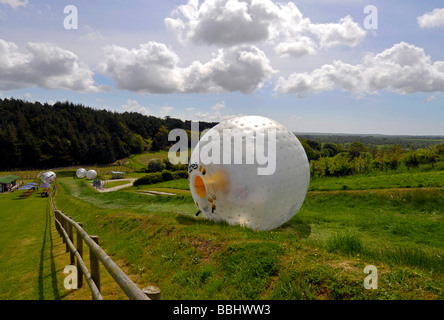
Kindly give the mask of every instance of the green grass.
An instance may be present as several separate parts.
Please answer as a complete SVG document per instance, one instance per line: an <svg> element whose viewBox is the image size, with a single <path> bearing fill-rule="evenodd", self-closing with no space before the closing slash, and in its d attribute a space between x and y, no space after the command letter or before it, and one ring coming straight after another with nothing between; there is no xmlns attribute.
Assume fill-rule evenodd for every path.
<svg viewBox="0 0 444 320"><path fill-rule="evenodd" d="M237 226L230 226L225 223L213 223L195 215L196 209L190 195L185 193L174 196L149 196L137 193L142 189L132 188L110 193L99 193L82 181L65 178L60 180L56 202L58 207L83 223L88 233L100 235L102 245L109 254L126 262L130 273L140 276L142 285L159 285L164 299L433 299L442 299L444 284L443 274L444 234L443 225L444 191L437 189L358 191L310 192L300 212L286 224L272 231L260 232ZM379 290L367 290L363 289L364 267L370 264L377 266L379 274ZM186 179L155 185L156 188L172 187L186 189L188 184ZM154 185L145 187L151 189Z"/></svg>
<svg viewBox="0 0 444 320"><path fill-rule="evenodd" d="M163 188L169 188L174 189L189 190L189 183L188 179L175 179L177 180L172 180L154 184L149 185L145 185L134 187L134 188L138 189L142 189Z"/></svg>
<svg viewBox="0 0 444 320"><path fill-rule="evenodd" d="M444 187L444 171L430 171L428 172L421 172L387 173L364 175L366 174L360 174L338 178L336 177L317 178L310 181L309 191L322 191L345 190L361 190L378 189L401 188L411 188L434 187Z"/></svg>
<svg viewBox="0 0 444 320"><path fill-rule="evenodd" d="M118 181L118 180L116 181L110 181L106 183L106 187L107 189L112 188L118 186L125 185L131 182L127 180L123 181Z"/></svg>
<svg viewBox="0 0 444 320"><path fill-rule="evenodd" d="M56 239L51 231L53 224L48 198L42 198L36 193L25 200L19 198L20 190L10 194L0 194L0 272L1 276L0 299L4 300L51 300L63 298L67 293L63 286L63 273L59 271L60 265L56 264L55 260L61 245L60 240Z"/></svg>
<svg viewBox="0 0 444 320"><path fill-rule="evenodd" d="M349 177L315 179L300 212L286 224L272 231L258 232L243 227L211 222L195 215L197 210L190 195L187 178L147 186L133 187L110 193L99 193L85 181L68 177L59 179L56 206L83 224L87 233L99 235L101 247L142 287L154 284L161 288L163 299L443 299L444 205L443 171L413 171L407 172L358 175ZM89 299L91 294L66 292L63 288L63 268L69 259L59 238L49 231L53 228L47 199L36 196L23 200L18 199L19 191L12 194L0 195L0 270L3 282L0 286L0 299L63 299L76 297ZM378 268L379 290L367 290L363 289L364 267L371 264ZM158 190L174 192L176 196L150 196L139 192L144 190ZM123 298L107 285L103 288L110 298ZM104 284L108 281L104 274Z"/></svg>
<svg viewBox="0 0 444 320"><path fill-rule="evenodd" d="M155 152L147 152L140 154L132 155L122 161L128 167L133 169L138 170L146 168L150 160L155 159L167 159L168 157L168 151L159 151Z"/></svg>

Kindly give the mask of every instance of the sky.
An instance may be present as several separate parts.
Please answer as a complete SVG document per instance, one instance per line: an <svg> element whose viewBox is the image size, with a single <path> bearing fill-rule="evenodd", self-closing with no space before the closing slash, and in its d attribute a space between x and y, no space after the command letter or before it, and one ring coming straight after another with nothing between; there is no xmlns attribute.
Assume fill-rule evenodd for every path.
<svg viewBox="0 0 444 320"><path fill-rule="evenodd" d="M247 0L172 0L88 1L0 0L0 98L14 98L51 104L65 100L99 109L121 112L129 111L159 117L169 116L186 120L221 121L237 115L261 115L279 122L293 132L308 132L413 135L444 135L444 5L442 1L301 0L297 1Z"/></svg>

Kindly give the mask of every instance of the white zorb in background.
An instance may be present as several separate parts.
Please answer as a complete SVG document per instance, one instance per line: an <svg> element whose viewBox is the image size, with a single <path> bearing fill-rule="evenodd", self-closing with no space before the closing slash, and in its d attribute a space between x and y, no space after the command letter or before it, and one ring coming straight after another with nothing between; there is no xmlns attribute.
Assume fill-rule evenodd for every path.
<svg viewBox="0 0 444 320"><path fill-rule="evenodd" d="M94 170L88 170L86 173L86 178L90 180L95 179L97 176L97 172Z"/></svg>
<svg viewBox="0 0 444 320"><path fill-rule="evenodd" d="M42 174L40 178L43 183L47 183L49 184L55 181L56 179L56 175L55 173L51 171L47 171Z"/></svg>
<svg viewBox="0 0 444 320"><path fill-rule="evenodd" d="M245 116L235 118L222 122L211 129L202 137L192 154L189 166L189 180L191 193L196 204L206 219L217 221L225 221L232 225L241 225L249 227L255 230L270 230L280 226L292 218L301 208L309 186L310 173L308 159L302 146L296 136L280 124L270 119L259 116ZM275 152L275 158L269 156L269 160L275 161L275 170L270 174L259 174L258 168L264 167L263 163L246 164L247 152L259 152L257 147L255 151L248 147L247 139L241 137L243 154L241 164L235 164L234 153L239 150L234 143L234 138L229 139L231 162L224 161L223 133L226 128L238 135L248 134L253 135L253 142L259 141L258 137L270 129L276 133L275 148L268 150L271 141L266 141L269 137L273 139L273 135L265 135L263 150ZM215 150L220 146L220 164L203 161L203 150L207 151L212 144ZM221 141L205 139L206 135L213 136L215 132L219 133ZM274 164L268 164L271 169Z"/></svg>
<svg viewBox="0 0 444 320"><path fill-rule="evenodd" d="M85 178L86 176L87 171L83 168L79 168L76 172L76 176L79 178Z"/></svg>

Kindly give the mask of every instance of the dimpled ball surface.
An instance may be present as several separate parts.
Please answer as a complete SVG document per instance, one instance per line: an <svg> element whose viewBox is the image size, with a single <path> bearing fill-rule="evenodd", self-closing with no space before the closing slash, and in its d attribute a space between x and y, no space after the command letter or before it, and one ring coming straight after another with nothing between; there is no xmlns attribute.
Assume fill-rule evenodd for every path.
<svg viewBox="0 0 444 320"><path fill-rule="evenodd" d="M86 173L86 178L90 180L95 179L97 176L97 172L94 170L88 170Z"/></svg>
<svg viewBox="0 0 444 320"><path fill-rule="evenodd" d="M202 137L192 154L189 165L189 177L190 189L195 203L205 218L215 221L225 221L232 225L242 225L257 230L270 230L280 226L292 218L301 208L308 190L310 175L309 164L305 151L296 136L276 121L260 116L242 116L221 122L206 133L211 135L211 130L216 130L223 138L223 129L230 129L234 132L248 133L253 134L255 142L259 135L263 134L265 143L263 148L267 150L270 143L267 139L270 135L265 135L261 132L269 132L268 129L275 129L276 135L276 167L272 174L258 174L258 168L264 167L264 163L246 164L246 157L244 152L241 164L234 164L234 153L240 149L233 144L234 138L229 140L231 158L231 164L223 160L223 152L228 149L222 147L223 139L213 141L207 138L205 143ZM208 159L203 162L201 157L205 144L215 146L220 145L220 164L208 163ZM242 147L244 151L255 152L247 148L247 139L242 139Z"/></svg>
<svg viewBox="0 0 444 320"><path fill-rule="evenodd" d="M50 183L54 182L56 178L56 174L55 173L51 171L47 171L42 174L40 179L41 179L42 182L50 184Z"/></svg>
<svg viewBox="0 0 444 320"><path fill-rule="evenodd" d="M87 171L83 168L79 168L76 172L76 176L79 178L85 178L86 176Z"/></svg>

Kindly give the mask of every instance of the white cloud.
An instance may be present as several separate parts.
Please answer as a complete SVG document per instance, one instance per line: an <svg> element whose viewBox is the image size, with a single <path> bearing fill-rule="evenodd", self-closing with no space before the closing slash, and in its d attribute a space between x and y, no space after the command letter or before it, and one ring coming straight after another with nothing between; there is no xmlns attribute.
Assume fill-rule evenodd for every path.
<svg viewBox="0 0 444 320"><path fill-rule="evenodd" d="M282 57L289 56L294 56L298 57L309 54L314 55L317 50L317 46L315 42L310 38L303 35L301 38L292 42L282 42L278 44L275 48L275 52Z"/></svg>
<svg viewBox="0 0 444 320"><path fill-rule="evenodd" d="M8 5L14 9L23 6L21 7L26 7L27 3L28 5L29 0L0 0L0 4L3 4Z"/></svg>
<svg viewBox="0 0 444 320"><path fill-rule="evenodd" d="M225 108L225 101L221 101L221 102L216 104L211 107L211 108L217 112L220 112L218 111Z"/></svg>
<svg viewBox="0 0 444 320"><path fill-rule="evenodd" d="M234 47L226 49L220 49L217 55L211 60L204 64L197 61L193 62L189 67L183 69L183 92L198 92L202 93L211 92L230 92L239 91L245 93L251 93L263 86L263 82L271 76L275 72L272 68L269 61L264 52L253 46L245 45L238 47Z"/></svg>
<svg viewBox="0 0 444 320"><path fill-rule="evenodd" d="M103 88L94 86L93 72L83 63L78 58L75 54L50 43L28 43L25 52L22 52L16 44L0 39L0 89L7 90L18 89L33 86L49 89L64 89L83 92L97 92Z"/></svg>
<svg viewBox="0 0 444 320"><path fill-rule="evenodd" d="M169 106L162 106L160 109L159 113L160 117L170 116L171 115L171 111L175 109L174 108Z"/></svg>
<svg viewBox="0 0 444 320"><path fill-rule="evenodd" d="M194 121L199 121L218 122L226 120L234 117L241 116L243 115L241 114L234 115L232 114L222 114L222 110L226 108L226 104L224 100L220 102L215 104L211 106L210 107L211 111L206 112L202 111L195 112L192 116L185 116L185 115L181 118L185 118L190 119ZM192 107L193 111L196 109Z"/></svg>
<svg viewBox="0 0 444 320"><path fill-rule="evenodd" d="M275 93L294 93L301 97L308 92L318 93L326 91L339 90L348 91L358 95L369 93L374 93L380 90L388 90L404 94L416 92L425 92L444 91L444 61L432 62L430 56L425 55L424 49L402 42L378 54L368 54L362 59L362 63L355 65L348 64L338 60L314 70L310 73L295 73L291 75L287 79L279 78L275 87Z"/></svg>
<svg viewBox="0 0 444 320"><path fill-rule="evenodd" d="M353 47L359 44L365 37L367 32L348 16L341 19L336 23L312 23L309 18L304 17L298 8L293 2L283 3L275 3L270 0L206 0L200 3L196 0L189 0L187 4L178 6L169 17L165 19L165 24L168 29L177 35L179 41L184 44L189 41L199 44L219 45L224 47L261 42L266 42L276 46L275 51L279 54L300 56L304 54L314 54L316 47L314 36L319 42L319 48L329 48L340 45L345 45ZM308 49L303 47L308 45Z"/></svg>
<svg viewBox="0 0 444 320"><path fill-rule="evenodd" d="M79 36L79 39L84 41L93 42L102 42L106 40L106 39L103 35L103 34L98 31L93 29L92 27L88 25L84 25L81 29L81 31L83 34Z"/></svg>
<svg viewBox="0 0 444 320"><path fill-rule="evenodd" d="M339 23L313 24L310 25L310 30L317 35L320 41L320 46L323 48L329 48L340 45L346 45L352 47L354 47L359 44L366 35L366 31L361 28L358 23L354 22L350 16L347 16L341 19L340 19Z"/></svg>
<svg viewBox="0 0 444 320"><path fill-rule="evenodd" d="M430 103L436 100L436 97L434 96L429 96L423 101L426 103Z"/></svg>
<svg viewBox="0 0 444 320"><path fill-rule="evenodd" d="M150 110L147 108L140 105L138 101L130 99L129 98L126 105L122 105L121 108L128 112L135 112L148 116L150 115Z"/></svg>
<svg viewBox="0 0 444 320"><path fill-rule="evenodd" d="M28 92L24 94L24 97L27 99L31 99L32 97L32 95Z"/></svg>
<svg viewBox="0 0 444 320"><path fill-rule="evenodd" d="M426 13L423 15L417 18L418 23L421 28L430 28L437 27L443 25L444 25L444 8L439 9L438 7L431 12Z"/></svg>
<svg viewBox="0 0 444 320"><path fill-rule="evenodd" d="M263 52L254 46L245 46L222 49L209 61L203 64L197 60L187 67L181 67L181 62L177 54L164 44L154 42L150 42L145 44L141 44L138 49L128 49L118 46L110 46L105 49L106 61L100 65L99 70L105 74L111 76L116 83L118 88L136 92L160 93L185 92L197 92L202 93L211 92L240 91L246 93L250 93L261 87L263 83L274 71L270 66L270 62Z"/></svg>
<svg viewBox="0 0 444 320"><path fill-rule="evenodd" d="M178 56L164 44L150 41L144 44L140 44L138 49L128 49L114 45L105 48L106 61L99 66L99 70L104 73L111 76L119 89L124 89L136 92L165 93L176 92L181 85L181 78L178 65L180 61Z"/></svg>

